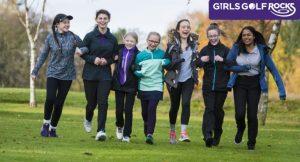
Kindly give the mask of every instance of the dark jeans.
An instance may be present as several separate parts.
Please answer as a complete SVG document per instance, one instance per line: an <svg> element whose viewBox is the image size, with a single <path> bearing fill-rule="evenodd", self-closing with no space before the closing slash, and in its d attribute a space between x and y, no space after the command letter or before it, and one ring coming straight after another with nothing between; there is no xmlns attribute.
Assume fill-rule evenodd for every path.
<svg viewBox="0 0 300 162"><path fill-rule="evenodd" d="M144 123L144 133L146 137L149 133L150 134L152 135L154 132L156 121L156 112L157 106L159 102L159 100L141 100L142 111L142 115Z"/></svg>
<svg viewBox="0 0 300 162"><path fill-rule="evenodd" d="M178 112L180 103L180 97L182 100L182 107L181 120L181 124L188 125L190 116L190 107L191 99L194 87L194 82L193 78L191 78L184 82L179 82L177 88L175 88L167 86L170 97L171 103L169 114L169 120L170 124L175 124L176 122Z"/></svg>
<svg viewBox="0 0 300 162"><path fill-rule="evenodd" d="M116 113L115 111L116 117L116 126L119 127L123 127L124 125L124 129L123 136L127 136L130 137L132 130L132 122L133 114L132 114L135 98L135 94L128 93L120 91L115 91ZM124 119L123 114L125 111L125 125L124 123Z"/></svg>
<svg viewBox="0 0 300 162"><path fill-rule="evenodd" d="M94 111L97 105L98 105L98 125L97 132L101 131L105 131L105 125L107 116L108 102L108 98L110 91L111 85L111 81L92 81L84 80L84 84L86 100L87 100L86 111L86 120L91 121L93 117Z"/></svg>
<svg viewBox="0 0 300 162"><path fill-rule="evenodd" d="M56 127L61 116L64 103L65 100L69 90L72 83L72 80L60 80L55 78L49 77L48 79L47 77L46 94L46 99L44 107L44 119L46 120L50 120L51 118L51 126Z"/></svg>
<svg viewBox="0 0 300 162"><path fill-rule="evenodd" d="M205 139L208 138L212 138L213 133L215 138L219 138L223 132L222 127L224 117L224 113L223 106L227 96L227 92L206 91L203 91L203 95L205 107L205 110L203 115L202 132Z"/></svg>
<svg viewBox="0 0 300 162"><path fill-rule="evenodd" d="M234 95L235 113L235 117L238 131L243 132L244 132L246 126L245 121L245 116L247 110L248 128L248 144L250 144L255 145L258 132L258 124L257 113L261 90L259 82L259 77L257 76L239 76L236 81L236 85L234 87Z"/></svg>

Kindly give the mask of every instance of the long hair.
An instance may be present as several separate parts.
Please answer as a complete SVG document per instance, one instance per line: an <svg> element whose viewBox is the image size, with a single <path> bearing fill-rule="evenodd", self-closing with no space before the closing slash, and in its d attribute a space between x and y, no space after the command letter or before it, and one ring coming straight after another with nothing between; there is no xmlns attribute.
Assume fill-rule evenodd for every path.
<svg viewBox="0 0 300 162"><path fill-rule="evenodd" d="M255 29L254 27L250 26L245 26L241 31L235 43L238 45L239 49L239 54L242 53L249 53L246 49L245 45L242 39L242 34L244 30L248 30L253 34L254 38L254 44L259 44L266 45L265 39L264 38L262 34L256 30Z"/></svg>
<svg viewBox="0 0 300 162"><path fill-rule="evenodd" d="M54 39L54 40L56 44L59 48L62 53L62 49L61 45L58 40L56 33L56 23L57 25L60 21L60 14L57 14L54 19L52 25L52 27L51 27Z"/></svg>

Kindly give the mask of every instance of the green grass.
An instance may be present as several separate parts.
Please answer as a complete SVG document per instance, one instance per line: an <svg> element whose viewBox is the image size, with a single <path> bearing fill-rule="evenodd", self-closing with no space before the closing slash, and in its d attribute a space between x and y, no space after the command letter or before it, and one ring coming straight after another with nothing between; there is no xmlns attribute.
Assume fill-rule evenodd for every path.
<svg viewBox="0 0 300 162"><path fill-rule="evenodd" d="M153 146L144 144L143 127L140 111L140 105L137 99L134 110L133 132L130 144L118 142L115 137L115 128L114 105L113 94L110 96L108 118L106 126L109 139L105 142L94 141L96 125L96 120L93 120L93 129L92 133L85 133L82 126L82 121L84 112L85 98L83 92L70 92L67 98L61 119L59 123L57 132L61 136L58 138L43 138L39 136L43 115L43 103L45 99L45 90L37 90L37 96L38 108L29 108L27 103L28 97L28 89L0 88L0 161L6 161L10 162L15 161L164 161L162 162L180 161L184 162L191 161L279 161L300 161L300 101L294 100L285 102L287 109L282 109L282 104L278 101L271 101L266 126L259 126L259 134L257 140L256 151L248 151L246 148L246 142L238 146L233 144L233 140L236 129L235 127L233 106L231 97L228 98L225 105L225 114L224 131L221 142L219 147L206 148L202 139L201 128L203 109L203 105L202 98L196 93L192 104L190 125L188 129L192 143L180 143L171 146L168 142L168 114L169 100L167 96L159 105L158 110L158 119L154 137L155 143ZM247 138L247 132L244 136L245 142ZM176 129L179 130L179 124Z"/></svg>

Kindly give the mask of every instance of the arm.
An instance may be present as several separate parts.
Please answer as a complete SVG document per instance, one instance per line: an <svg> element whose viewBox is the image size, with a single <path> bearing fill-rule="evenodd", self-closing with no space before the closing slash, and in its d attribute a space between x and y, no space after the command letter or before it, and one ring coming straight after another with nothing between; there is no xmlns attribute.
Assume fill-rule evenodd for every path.
<svg viewBox="0 0 300 162"><path fill-rule="evenodd" d="M238 47L235 43L229 52L226 58L225 63L224 69L230 71L239 73L237 72L245 72L249 71L251 67L248 65L237 65L236 63L236 59L239 52Z"/></svg>
<svg viewBox="0 0 300 162"><path fill-rule="evenodd" d="M83 55L84 54L85 54L89 52L87 47L85 45L81 39L78 35L75 35L76 47L80 48L80 49Z"/></svg>
<svg viewBox="0 0 300 162"><path fill-rule="evenodd" d="M34 68L31 73L31 75L36 76L38 75L38 72L41 67L44 63L48 56L50 51L50 46L49 44L50 36L49 34L45 41L44 47L43 47L41 52L37 60L37 62Z"/></svg>
<svg viewBox="0 0 300 162"><path fill-rule="evenodd" d="M169 63L164 67L168 70L172 70L173 69L179 64L185 61L184 59L179 59L172 57L172 54L176 52L179 52L179 50L177 46L172 44L168 44L168 46L166 52L164 56L164 59L167 59L171 62Z"/></svg>
<svg viewBox="0 0 300 162"><path fill-rule="evenodd" d="M286 98L286 93L284 85L281 77L272 59L269 54L266 54L265 57L265 63L267 67L270 71L275 81L278 88L279 94L279 96L281 100L285 100Z"/></svg>
<svg viewBox="0 0 300 162"><path fill-rule="evenodd" d="M96 57L97 56L91 55L90 50L89 52L80 56L80 57L86 61L87 62L91 64L94 64ZM87 47L87 50L90 44L90 41L89 34L87 34L84 39L82 43L82 46Z"/></svg>
<svg viewBox="0 0 300 162"><path fill-rule="evenodd" d="M118 49L119 49L117 40L115 38L114 43L113 52L112 56L106 59L107 60L107 64L105 65L110 65L114 63L114 58L117 54L118 56Z"/></svg>

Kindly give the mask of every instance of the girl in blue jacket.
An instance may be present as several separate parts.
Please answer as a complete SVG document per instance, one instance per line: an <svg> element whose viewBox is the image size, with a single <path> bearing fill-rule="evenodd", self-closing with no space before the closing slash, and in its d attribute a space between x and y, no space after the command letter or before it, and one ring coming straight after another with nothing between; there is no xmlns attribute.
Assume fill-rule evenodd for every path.
<svg viewBox="0 0 300 162"><path fill-rule="evenodd" d="M261 92L266 93L268 90L265 73L265 66L269 69L274 78L278 88L279 92L279 96L281 100L285 100L286 94L283 82L277 69L268 52L269 49L266 44L262 34L257 31L251 26L247 26L242 29L235 43L229 53L227 57L227 64L229 64L228 69L233 72L231 76L227 86L229 89L233 88L235 109L235 116L237 127L237 132L234 141L237 144L241 143L244 131L246 126L245 121L245 115L247 110L248 128L248 140L247 145L249 150L255 150L256 139L258 131L258 124L257 113L260 96Z"/></svg>

